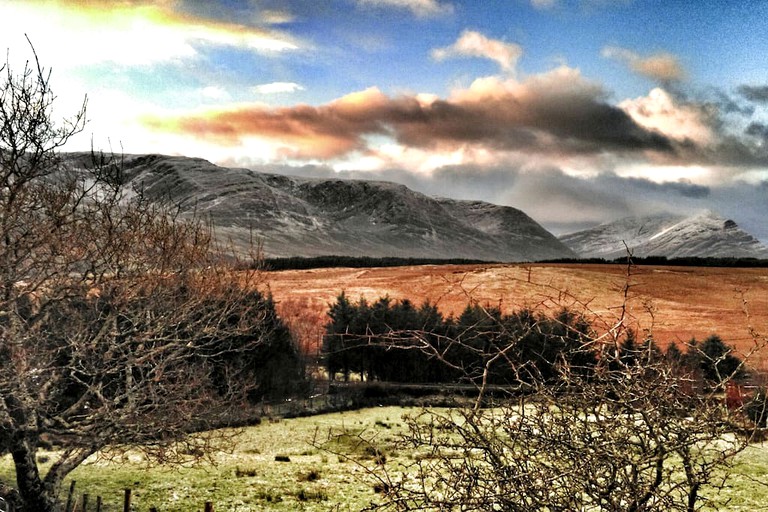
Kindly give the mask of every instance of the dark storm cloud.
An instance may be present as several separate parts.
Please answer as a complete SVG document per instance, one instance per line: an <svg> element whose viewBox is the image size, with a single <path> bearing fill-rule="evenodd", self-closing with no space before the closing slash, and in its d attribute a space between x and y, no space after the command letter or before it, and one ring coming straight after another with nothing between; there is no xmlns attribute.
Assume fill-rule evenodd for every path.
<svg viewBox="0 0 768 512"><path fill-rule="evenodd" d="M633 189L647 191L645 192L666 195L671 195L678 194L681 196L691 198L705 198L710 195L711 187L696 184L685 181L668 182L660 183L652 181L646 179L629 177L630 178L620 178L625 185Z"/></svg>
<svg viewBox="0 0 768 512"><path fill-rule="evenodd" d="M768 125L761 123L753 122L746 128L745 133L748 135L754 136L768 141Z"/></svg>
<svg viewBox="0 0 768 512"><path fill-rule="evenodd" d="M755 111L754 105L744 103L743 100L737 99L718 88L711 87L705 90L704 94L704 101L710 103L716 107L719 113L724 114L738 114L744 116L751 116Z"/></svg>
<svg viewBox="0 0 768 512"><path fill-rule="evenodd" d="M678 182L668 183L668 189L676 191L683 196L693 198L705 198L709 196L711 192L710 187L692 183Z"/></svg>
<svg viewBox="0 0 768 512"><path fill-rule="evenodd" d="M764 167L768 165L768 152L762 144L757 144L741 135L722 134L719 143L709 148L698 149L691 161L697 161L707 165L711 164L729 166L731 175L737 175L755 167ZM697 156L698 160L694 160Z"/></svg>
<svg viewBox="0 0 768 512"><path fill-rule="evenodd" d="M546 150L549 143L541 139L540 134L545 133L556 137L558 147L567 152L595 152L603 150L634 150L651 149L669 152L672 148L670 141L660 134L646 130L635 123L623 110L587 97L550 96L538 98L527 104L522 104L512 96L482 98L477 101L457 103L443 100L436 101L416 116L409 118L403 117L395 127L398 141L409 146L426 147L434 146L436 142L463 143L481 143L492 148L509 150L527 147Z"/></svg>
<svg viewBox="0 0 768 512"><path fill-rule="evenodd" d="M753 102L758 103L768 103L768 85L763 86L743 85L737 88L737 90L743 97Z"/></svg>
<svg viewBox="0 0 768 512"><path fill-rule="evenodd" d="M560 154L653 151L673 153L673 143L661 133L641 127L623 110L604 101L605 93L601 88L581 78L577 71L565 67L533 77L523 82L501 80L493 78L478 80L468 89L459 91L450 98L426 100L417 96L391 97L374 88L350 94L320 106L301 105L277 108L252 105L167 119L159 118L147 119L146 124L154 129L180 133L204 139L214 138L221 143L236 145L248 137L266 138L285 146L285 155L302 158L334 158L369 149L366 136L382 135L394 138L402 145L427 149L451 150L469 145L488 149Z"/></svg>

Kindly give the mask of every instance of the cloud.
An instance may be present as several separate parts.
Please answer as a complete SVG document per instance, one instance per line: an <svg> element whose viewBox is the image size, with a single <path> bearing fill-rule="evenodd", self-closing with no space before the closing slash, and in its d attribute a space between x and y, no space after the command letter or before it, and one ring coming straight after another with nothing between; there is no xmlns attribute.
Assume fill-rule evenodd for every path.
<svg viewBox="0 0 768 512"><path fill-rule="evenodd" d="M439 61L456 57L468 57L485 58L497 62L504 72L512 72L523 52L522 48L516 44L490 39L477 31L465 30L453 45L432 50L431 54L433 58Z"/></svg>
<svg viewBox="0 0 768 512"><path fill-rule="evenodd" d="M622 6L630 4L635 0L581 0L582 6L589 8L597 8L615 6Z"/></svg>
<svg viewBox="0 0 768 512"><path fill-rule="evenodd" d="M480 200L519 208L551 230L559 234L575 231L628 216L642 216L663 213L690 214L706 209L712 209L727 217L735 219L743 227L758 236L768 239L768 229L761 220L768 214L768 187L753 186L739 182L732 184L713 186L702 186L682 180L658 182L636 177L621 177L611 170L588 176L574 176L557 167L532 165L524 158L501 165L450 165L438 168L430 173L413 172L400 168L381 169L373 171L335 171L329 166L308 165L296 167L280 165L256 166L259 171L308 177L380 180L398 182L427 195L460 199Z"/></svg>
<svg viewBox="0 0 768 512"><path fill-rule="evenodd" d="M745 131L746 134L752 136L757 137L767 143L768 143L768 125L763 123L755 122L751 122Z"/></svg>
<svg viewBox="0 0 768 512"><path fill-rule="evenodd" d="M714 167L724 177L732 177L753 172L757 168L765 168L768 164L768 152L763 141L757 135L755 126L750 130L739 123L731 123L725 115L736 113L747 116L751 110L724 103L722 99L715 97L715 101L693 101L674 96L662 88L654 88L647 96L622 101L619 105L636 123L648 130L658 133L674 143L675 152L655 155L656 163L664 165L693 165Z"/></svg>
<svg viewBox="0 0 768 512"><path fill-rule="evenodd" d="M297 158L330 158L364 148L363 135L383 132L380 118L386 113L389 100L377 89L374 88L351 94L320 107L302 105L272 109L257 105L227 110L215 110L201 114L172 119L147 118L145 122L149 127L164 131L178 132L204 139L213 138L222 144L236 145L251 136L275 140L281 144L284 155Z"/></svg>
<svg viewBox="0 0 768 512"><path fill-rule="evenodd" d="M757 103L768 103L768 85L764 86L741 85L737 90L743 97L750 101Z"/></svg>
<svg viewBox="0 0 768 512"><path fill-rule="evenodd" d="M716 141L716 135L712 127L713 123L712 114L704 106L693 104L681 104L662 88L654 88L647 96L625 100L618 105L629 114L635 122L648 129L657 131L682 143L689 141L701 146L711 145Z"/></svg>
<svg viewBox="0 0 768 512"><path fill-rule="evenodd" d="M257 85L253 88L256 93L261 94L293 93L294 92L304 90L304 87L297 83L289 82L275 82L271 83Z"/></svg>
<svg viewBox="0 0 768 512"><path fill-rule="evenodd" d="M576 154L599 154L604 152L673 151L668 138L637 123L623 110L605 102L605 93L600 86L581 77L578 70L561 67L547 73L533 76L521 81L491 77L476 80L469 88L457 90L446 99L420 95L387 96L375 87L350 94L320 106L301 105L271 109L260 105L244 105L169 118L146 118L145 123L155 130L175 132L202 139L214 138L229 145L238 145L250 137L269 139L282 146L283 154L298 158L337 158L352 153L372 150L369 137L384 137L406 147L448 152L468 147L493 151L523 151L527 153Z"/></svg>
<svg viewBox="0 0 768 512"><path fill-rule="evenodd" d="M229 100L230 96L228 92L223 88L219 86L207 86L200 91L203 98L211 100Z"/></svg>
<svg viewBox="0 0 768 512"><path fill-rule="evenodd" d="M737 114L741 116L751 116L755 111L755 106L751 104L742 102L733 97L717 87L708 87L704 89L704 95L705 101L713 104L721 114Z"/></svg>
<svg viewBox="0 0 768 512"><path fill-rule="evenodd" d="M620 61L636 73L656 81L666 82L677 81L684 79L686 74L682 66L674 55L667 52L662 52L643 57L635 52L624 48L613 46L608 46L602 49L603 57L614 59Z"/></svg>
<svg viewBox="0 0 768 512"><path fill-rule="evenodd" d="M630 177L628 178L616 177L610 176L614 181L629 184L629 187L625 186L625 188L631 188L638 191L641 195L646 196L650 194L657 194L668 195L672 197L678 195L685 198L700 199L709 197L711 193L711 187L702 185L695 184L685 180L669 181L659 183L645 178Z"/></svg>
<svg viewBox="0 0 768 512"><path fill-rule="evenodd" d="M558 5L558 0L531 0L531 5L536 9L543 10L552 9Z"/></svg>
<svg viewBox="0 0 768 512"><path fill-rule="evenodd" d="M605 102L605 93L599 85L583 78L577 70L562 66L543 74L531 76L522 81L489 77L475 80L469 88L456 91L446 100L436 100L423 109L424 117L406 120L397 127L398 141L413 145L427 147L438 141L455 144L464 143L478 144L490 148L507 150L524 148L531 152L585 153L606 151L671 150L668 140L637 125L624 111Z"/></svg>
<svg viewBox="0 0 768 512"><path fill-rule="evenodd" d="M578 5L584 10L591 11L597 9L601 9L614 6L623 6L632 3L633 0L579 0ZM559 0L530 0L531 6L538 10L550 10L567 6L568 4Z"/></svg>
<svg viewBox="0 0 768 512"><path fill-rule="evenodd" d="M416 16L422 18L450 14L454 10L452 4L441 3L437 0L356 0L358 5L367 7L388 8L395 8L409 10Z"/></svg>
<svg viewBox="0 0 768 512"><path fill-rule="evenodd" d="M290 23L295 21L295 16L287 11L273 10L263 10L259 15L260 19L264 22L270 25L280 25Z"/></svg>
<svg viewBox="0 0 768 512"><path fill-rule="evenodd" d="M573 176L556 167L527 168L523 167L492 170L468 166L439 169L432 177L436 183L449 177L457 186L452 196L459 196L467 188L480 193L474 198L520 208L538 221L561 233L578 230L583 227L634 215L645 215L667 211L672 212L694 211L710 194L709 188L682 182L657 183L643 178L623 178L610 171L590 176Z"/></svg>
<svg viewBox="0 0 768 512"><path fill-rule="evenodd" d="M56 62L57 67L78 67L103 62L115 63L122 66L146 66L156 63L196 58L200 45L229 46L267 54L275 54L299 49L299 43L290 36L269 26L258 26L240 22L215 19L183 10L181 3L172 1L135 1L107 2L72 0L64 0L45 2L11 0L3 5L4 12L0 22L0 30L7 39L23 40L24 32L28 33L39 53L48 62Z"/></svg>

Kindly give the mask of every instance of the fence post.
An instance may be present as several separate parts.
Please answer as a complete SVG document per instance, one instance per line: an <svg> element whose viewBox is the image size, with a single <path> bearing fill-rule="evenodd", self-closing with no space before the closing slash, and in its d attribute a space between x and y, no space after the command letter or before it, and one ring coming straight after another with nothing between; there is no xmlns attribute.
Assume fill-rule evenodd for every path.
<svg viewBox="0 0 768 512"><path fill-rule="evenodd" d="M76 484L76 480L72 480L70 486L68 494L67 502L65 508L65 512L72 512L73 502L73 498Z"/></svg>
<svg viewBox="0 0 768 512"><path fill-rule="evenodd" d="M101 496L97 496L96 501L96 512L102 512L102 498Z"/></svg>
<svg viewBox="0 0 768 512"><path fill-rule="evenodd" d="M85 493L84 493L82 497L82 501L81 512L87 512L87 508L88 504L89 494Z"/></svg>
<svg viewBox="0 0 768 512"><path fill-rule="evenodd" d="M213 502L205 502L205 505L204 512L214 512Z"/></svg>
<svg viewBox="0 0 768 512"><path fill-rule="evenodd" d="M123 511L126 512L130 512L131 502L131 490L132 489L128 488L124 490L124 502Z"/></svg>

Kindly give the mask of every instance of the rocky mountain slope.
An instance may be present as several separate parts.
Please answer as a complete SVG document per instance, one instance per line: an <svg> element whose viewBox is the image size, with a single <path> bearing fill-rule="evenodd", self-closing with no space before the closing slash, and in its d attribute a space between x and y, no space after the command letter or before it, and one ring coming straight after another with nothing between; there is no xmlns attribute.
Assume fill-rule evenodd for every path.
<svg viewBox="0 0 768 512"><path fill-rule="evenodd" d="M383 257L387 256L433 258L466 258L496 261L522 261L574 257L574 253L555 237L522 212L513 208L478 202L431 198L394 183L366 181L311 179L264 173L245 169L219 167L201 159L152 155L138 155L124 157L125 184L139 188L149 197L158 200L168 200L180 205L183 213L209 216L219 236L231 241L237 247L245 247L251 238L260 241L267 256L308 256L331 255Z"/></svg>
<svg viewBox="0 0 768 512"><path fill-rule="evenodd" d="M768 258L768 249L751 235L740 228L734 221L723 218L713 212L708 211L691 216L665 215L626 218L560 237L563 242L582 257L593 257L611 259L627 255L625 244L635 256L698 257L737 257Z"/></svg>

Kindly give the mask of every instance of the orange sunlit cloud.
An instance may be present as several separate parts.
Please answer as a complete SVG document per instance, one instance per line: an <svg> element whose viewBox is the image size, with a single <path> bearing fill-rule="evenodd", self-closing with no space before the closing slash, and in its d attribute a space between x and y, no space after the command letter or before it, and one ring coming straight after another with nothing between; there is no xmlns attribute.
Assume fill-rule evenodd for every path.
<svg viewBox="0 0 768 512"><path fill-rule="evenodd" d="M623 63L634 72L654 80L665 82L682 80L686 75L685 71L676 56L666 52L662 52L644 57L633 51L624 48L613 46L607 46L602 51L602 55L607 58L615 59Z"/></svg>
<svg viewBox="0 0 768 512"><path fill-rule="evenodd" d="M709 145L715 142L716 136L712 128L711 114L699 105L680 105L668 92L660 88L654 88L647 96L625 100L619 104L637 123L647 128L658 131L681 142L692 141L699 145Z"/></svg>
<svg viewBox="0 0 768 512"><path fill-rule="evenodd" d="M491 39L476 31L465 30L453 45L432 50L431 54L434 59L440 61L450 58L465 57L485 58L496 62L506 72L513 72L523 52L522 48L517 44Z"/></svg>
<svg viewBox="0 0 768 512"><path fill-rule="evenodd" d="M329 108L318 108L305 105L293 107L272 110L261 106L250 106L232 110L213 111L175 119L163 119L147 115L144 120L146 126L157 131L181 133L202 140L210 141L229 146L236 146L253 136L264 139L269 139L282 148L280 154L296 158L331 158L340 156L363 147L361 133L374 132L373 122L367 126L362 126L352 118L343 119L339 118L332 122L333 114L328 114Z"/></svg>
<svg viewBox="0 0 768 512"><path fill-rule="evenodd" d="M257 105L187 115L172 119L147 118L146 122L152 129L179 132L203 139L214 137L235 146L245 137L259 137L273 140L294 148L295 154L307 158L331 158L366 149L366 136L375 135L387 136L404 146L445 151L452 151L467 146L505 151L517 150L532 153L580 154L584 153L654 151L668 152L673 149L668 138L635 122L624 110L607 104L603 98L605 94L599 86L582 78L577 70L562 66L550 72L530 77L523 81L493 77L476 80L469 88L456 91L447 99L418 95L389 97L375 87L350 94L321 106L300 105L289 107L273 108Z"/></svg>

